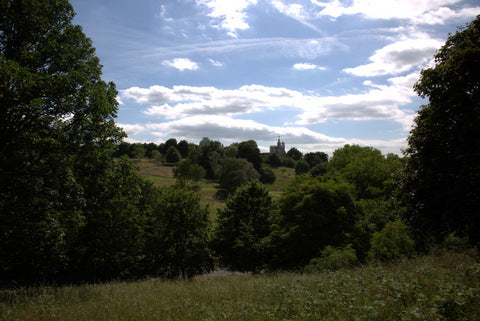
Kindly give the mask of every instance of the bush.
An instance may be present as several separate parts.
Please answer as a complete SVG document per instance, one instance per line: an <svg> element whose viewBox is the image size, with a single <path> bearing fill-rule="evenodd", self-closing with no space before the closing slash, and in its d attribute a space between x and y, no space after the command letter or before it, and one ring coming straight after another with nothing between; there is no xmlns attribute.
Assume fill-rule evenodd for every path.
<svg viewBox="0 0 480 321"><path fill-rule="evenodd" d="M383 229L379 232L375 232L371 241L371 247L368 255L369 259L386 261L398 258L402 256L410 256L414 251L414 242L408 232L408 227L399 220L387 223Z"/></svg>
<svg viewBox="0 0 480 321"><path fill-rule="evenodd" d="M322 253L322 257L312 259L309 264L304 268L308 272L312 272L322 270L339 270L339 269L351 267L358 263L358 261L355 249L352 248L351 244L346 245L348 246L336 248L331 246L326 246Z"/></svg>

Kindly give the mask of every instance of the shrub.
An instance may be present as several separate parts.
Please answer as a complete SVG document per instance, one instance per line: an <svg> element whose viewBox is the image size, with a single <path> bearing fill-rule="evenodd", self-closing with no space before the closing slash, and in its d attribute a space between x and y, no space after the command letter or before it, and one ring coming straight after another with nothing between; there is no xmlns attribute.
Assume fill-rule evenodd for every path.
<svg viewBox="0 0 480 321"><path fill-rule="evenodd" d="M375 232L371 241L371 247L368 255L369 259L386 261L413 254L414 250L414 242L408 232L408 227L399 220L387 223L383 229L379 232Z"/></svg>
<svg viewBox="0 0 480 321"><path fill-rule="evenodd" d="M326 246L322 253L322 257L312 259L309 264L305 268L307 272L312 272L322 270L339 270L339 269L351 267L358 263L358 261L355 249L352 248L351 244L344 247L340 247L336 248L331 246Z"/></svg>

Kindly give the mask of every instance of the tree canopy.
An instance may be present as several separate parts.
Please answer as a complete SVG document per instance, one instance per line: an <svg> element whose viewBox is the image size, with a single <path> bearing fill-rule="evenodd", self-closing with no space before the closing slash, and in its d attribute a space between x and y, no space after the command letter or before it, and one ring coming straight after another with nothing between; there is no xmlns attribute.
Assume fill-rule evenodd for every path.
<svg viewBox="0 0 480 321"><path fill-rule="evenodd" d="M452 232L468 236L474 244L480 242L480 118L480 33L480 15L475 20L449 37L445 44L435 56L435 66L422 71L420 79L414 87L418 94L429 99L429 104L421 107L415 120L415 126L408 139L409 147L406 151L409 158L402 188L405 202L408 208L406 218L423 240L431 239L438 242Z"/></svg>

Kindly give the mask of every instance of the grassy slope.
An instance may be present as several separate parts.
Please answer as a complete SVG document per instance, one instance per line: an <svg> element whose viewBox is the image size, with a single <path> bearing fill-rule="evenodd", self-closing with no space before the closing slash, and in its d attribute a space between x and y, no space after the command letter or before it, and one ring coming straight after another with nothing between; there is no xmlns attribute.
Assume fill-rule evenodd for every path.
<svg viewBox="0 0 480 321"><path fill-rule="evenodd" d="M371 265L343 271L308 274L281 273L270 275L250 275L223 277L204 276L188 281L177 280L173 281L149 280L137 282L63 287L58 288L46 287L30 289L0 290L0 320L7 320L440 320L477 320L480 315L480 263L465 255L448 253L441 256L428 256L387 265Z"/></svg>
<svg viewBox="0 0 480 321"><path fill-rule="evenodd" d="M176 182L173 176L173 167L160 165L155 161L151 159L137 159L133 161L139 168L139 172L147 179L153 182L156 186L163 187L173 186ZM225 200L217 199L216 194L218 191L218 185L216 182L209 180L203 180L199 182L197 190L201 197L201 205L209 205L212 214L215 214L217 209L225 207ZM295 172L293 168L288 168L283 167L279 168L272 168L276 176L276 181L272 184L266 186L274 199L278 198L281 194L281 193L295 177Z"/></svg>

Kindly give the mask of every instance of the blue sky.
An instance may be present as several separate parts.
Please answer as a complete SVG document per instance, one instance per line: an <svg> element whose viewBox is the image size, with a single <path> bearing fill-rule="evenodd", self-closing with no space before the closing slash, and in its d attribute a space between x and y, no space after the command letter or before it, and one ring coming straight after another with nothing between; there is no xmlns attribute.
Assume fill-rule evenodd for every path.
<svg viewBox="0 0 480 321"><path fill-rule="evenodd" d="M226 144L254 139L263 152L281 136L287 148L296 147L304 152L321 151L329 153L346 144L357 144L399 154L408 146L406 142L417 108L426 102L414 93L412 86L418 79L420 70L434 64L432 57L451 33L480 14L479 0L336 0L332 1L310 0L136 0L71 0L77 15L73 22L82 26L85 34L91 39L103 66L103 80L115 82L119 91L119 108L117 122L127 133L129 142L162 142L172 137L198 143L204 136Z"/></svg>

